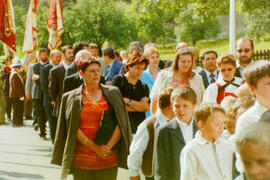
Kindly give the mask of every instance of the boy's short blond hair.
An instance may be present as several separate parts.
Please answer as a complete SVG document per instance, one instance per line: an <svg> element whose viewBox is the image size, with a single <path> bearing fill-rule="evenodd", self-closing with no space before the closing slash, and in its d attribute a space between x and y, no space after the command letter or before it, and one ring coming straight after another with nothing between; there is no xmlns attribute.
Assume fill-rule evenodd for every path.
<svg viewBox="0 0 270 180"><path fill-rule="evenodd" d="M238 86L237 90L235 94L237 95L238 99L239 98L247 96L251 98L252 98L252 94L250 92L248 88L247 83L242 84L239 88Z"/></svg>
<svg viewBox="0 0 270 180"><path fill-rule="evenodd" d="M236 101L233 106L233 110L236 115L241 115L243 113L252 106L254 105L255 101L254 99L249 97L250 96L244 96L246 97L237 98Z"/></svg>
<svg viewBox="0 0 270 180"><path fill-rule="evenodd" d="M174 89L171 95L171 102L172 104L174 100L178 98L179 98L179 97L191 102L194 106L196 104L197 98L195 91L191 88L186 86L181 86L183 87L178 87Z"/></svg>
<svg viewBox="0 0 270 180"><path fill-rule="evenodd" d="M236 62L234 56L231 54L223 54L219 56L216 63L217 63L217 66L220 67L222 63L223 64L230 64L235 67L236 67Z"/></svg>
<svg viewBox="0 0 270 180"><path fill-rule="evenodd" d="M269 76L270 78L270 62L265 60L258 60L260 61L255 61L254 63L249 65L249 66L245 68L244 72L244 76L248 85L249 85L256 88L257 86L257 82L264 77Z"/></svg>
<svg viewBox="0 0 270 180"><path fill-rule="evenodd" d="M173 89L173 87L170 87L166 88L162 90L160 95L159 96L158 101L158 105L160 109L164 109L170 106L171 104L171 96Z"/></svg>
<svg viewBox="0 0 270 180"><path fill-rule="evenodd" d="M220 112L225 114L226 116L225 110L219 105L215 103L203 103L201 104L195 108L194 115L195 121L198 127L198 122L201 121L204 123L205 123L210 115L215 112Z"/></svg>
<svg viewBox="0 0 270 180"><path fill-rule="evenodd" d="M220 105L225 110L226 114L234 109L233 108L233 107L237 99L236 97L230 96L226 96L222 101Z"/></svg>
<svg viewBox="0 0 270 180"><path fill-rule="evenodd" d="M253 145L260 144L260 143L264 145L264 147L267 147L269 152L270 152L270 143L269 139L270 135L270 123L263 122L259 122L257 123L253 123L249 125L244 129L239 134L236 140L236 148L239 153L240 151L240 149L244 146L249 145Z"/></svg>

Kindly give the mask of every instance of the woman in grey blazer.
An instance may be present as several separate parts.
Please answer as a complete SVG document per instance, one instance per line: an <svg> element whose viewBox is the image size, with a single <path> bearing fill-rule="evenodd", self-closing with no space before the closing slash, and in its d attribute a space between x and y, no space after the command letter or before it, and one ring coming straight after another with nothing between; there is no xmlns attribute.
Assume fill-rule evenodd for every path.
<svg viewBox="0 0 270 180"><path fill-rule="evenodd" d="M100 65L99 61L86 59L80 59L78 65L80 76L84 79L84 84L80 87L64 94L62 98L53 153L52 156L52 163L57 164L62 166L62 179L66 178L68 174L72 173L75 180L93 179L94 180L112 180L117 178L117 166L127 168L127 156L129 153L129 146L131 142L132 135L127 113L122 96L118 88L99 84L100 78Z"/></svg>

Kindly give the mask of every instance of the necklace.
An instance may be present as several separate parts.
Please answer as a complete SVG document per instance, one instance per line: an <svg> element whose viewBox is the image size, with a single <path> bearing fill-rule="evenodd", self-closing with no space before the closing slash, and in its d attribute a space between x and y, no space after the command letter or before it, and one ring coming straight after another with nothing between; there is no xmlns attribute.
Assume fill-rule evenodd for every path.
<svg viewBox="0 0 270 180"><path fill-rule="evenodd" d="M101 98L99 98L99 93L98 95L99 91L96 92L95 95L91 95L88 91L86 86L84 92L88 100L93 101L97 101Z"/></svg>

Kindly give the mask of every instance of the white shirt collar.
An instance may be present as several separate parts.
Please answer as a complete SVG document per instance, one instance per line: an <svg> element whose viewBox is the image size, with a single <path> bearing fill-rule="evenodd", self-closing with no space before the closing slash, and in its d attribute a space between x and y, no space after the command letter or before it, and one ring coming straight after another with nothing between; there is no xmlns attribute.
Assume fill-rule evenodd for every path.
<svg viewBox="0 0 270 180"><path fill-rule="evenodd" d="M193 117L192 119L190 123L189 122L189 126L188 124L184 122L179 119L177 118L179 117L175 117L175 118L177 121L179 125L180 126L185 127L189 127L193 125Z"/></svg>
<svg viewBox="0 0 270 180"><path fill-rule="evenodd" d="M163 114L162 113L159 109L156 113L156 119L159 125L159 126L164 125L169 122L169 119Z"/></svg>
<svg viewBox="0 0 270 180"><path fill-rule="evenodd" d="M63 59L62 63L66 71L69 67L71 67L65 63Z"/></svg>
<svg viewBox="0 0 270 180"><path fill-rule="evenodd" d="M255 103L254 107L256 110L256 112L259 117L265 112L269 110L270 109L268 109L260 104L258 101L255 101Z"/></svg>
<svg viewBox="0 0 270 180"><path fill-rule="evenodd" d="M211 74L213 74L211 73L205 69L206 74L209 79L210 75ZM214 77L217 78L217 69L212 73L216 76Z"/></svg>
<svg viewBox="0 0 270 180"><path fill-rule="evenodd" d="M203 145L208 144L213 144L201 136L201 134L200 130L196 133L195 138L198 139L199 144ZM216 144L220 142L221 138L219 138L215 140L214 144Z"/></svg>
<svg viewBox="0 0 270 180"><path fill-rule="evenodd" d="M239 58L236 62L236 64L237 68L244 69L246 68L244 67L241 65L240 66L239 60ZM250 64L254 63L253 62L253 59L252 58Z"/></svg>

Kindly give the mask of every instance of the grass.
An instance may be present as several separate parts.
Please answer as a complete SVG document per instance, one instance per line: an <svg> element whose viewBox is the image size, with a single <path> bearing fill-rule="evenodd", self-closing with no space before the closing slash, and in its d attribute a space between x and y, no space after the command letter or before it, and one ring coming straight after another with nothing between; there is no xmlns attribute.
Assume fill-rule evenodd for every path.
<svg viewBox="0 0 270 180"><path fill-rule="evenodd" d="M196 45L200 50L200 55L201 55L207 50L214 50L219 54L229 52L229 40L227 39L219 39L217 40L205 40L199 41ZM160 53L160 58L161 60L165 60L174 59L175 55L175 49L176 43L169 43L171 44L166 44L167 48L163 48L161 44L160 46L158 43L157 48L159 49ZM267 35L263 36L261 41L255 41L255 50L259 50L270 49L270 34L265 34Z"/></svg>

